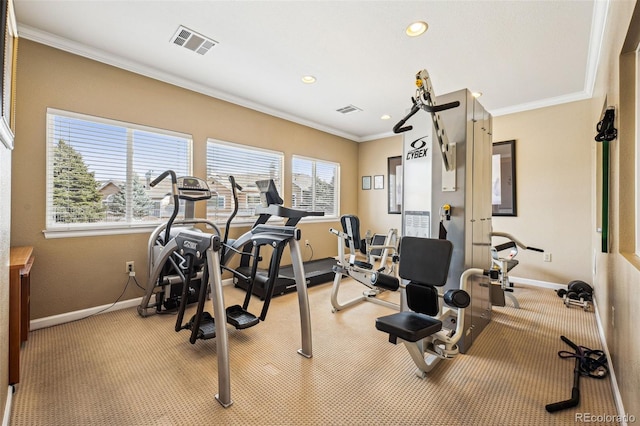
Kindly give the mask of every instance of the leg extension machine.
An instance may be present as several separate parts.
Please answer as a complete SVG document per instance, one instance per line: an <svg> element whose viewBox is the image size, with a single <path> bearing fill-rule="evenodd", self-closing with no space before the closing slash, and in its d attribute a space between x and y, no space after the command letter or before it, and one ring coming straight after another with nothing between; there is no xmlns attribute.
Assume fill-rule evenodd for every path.
<svg viewBox="0 0 640 426"><path fill-rule="evenodd" d="M396 291L399 287L399 281L395 274L395 263L397 263L396 240L396 231L392 228L382 245L371 245L369 237L365 239L365 253L367 257L366 261L356 260L356 250L360 250L363 245L360 236L358 216L344 214L341 218L343 232L333 229L329 231L338 237L338 246L339 262L333 268L335 275L331 295L332 312L342 310L364 301L368 301L397 310L401 309L398 304L376 298L380 294L385 291ZM339 287L343 276L350 277L369 288L360 296L342 303L338 301ZM378 269L374 269L373 261L378 255L380 260ZM345 252L348 247L349 253L348 260ZM391 266L387 265L391 258Z"/></svg>

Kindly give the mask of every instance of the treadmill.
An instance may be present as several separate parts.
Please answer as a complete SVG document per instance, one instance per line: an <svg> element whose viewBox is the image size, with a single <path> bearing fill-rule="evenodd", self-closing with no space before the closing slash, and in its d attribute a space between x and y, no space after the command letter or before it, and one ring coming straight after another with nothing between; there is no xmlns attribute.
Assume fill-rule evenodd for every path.
<svg viewBox="0 0 640 426"><path fill-rule="evenodd" d="M289 208L282 205L284 201L280 197L273 179L255 181L260 193L261 206L256 207L255 213L259 216L252 227L265 223L273 216L286 219L285 226L295 226L303 217L312 216L324 216L324 212L318 211L308 211ZM335 274L332 268L338 262L333 258L325 258L303 262L307 287L332 281ZM279 273L274 285L273 295L280 295L296 291L296 285L292 265L282 265L279 269ZM268 280L268 270L258 269L252 290L252 294L256 295L263 301L266 296L266 290L265 286ZM245 245L243 251L237 271L247 277L251 277L251 256L252 246ZM250 286L248 281L236 275L234 275L234 285L246 291Z"/></svg>

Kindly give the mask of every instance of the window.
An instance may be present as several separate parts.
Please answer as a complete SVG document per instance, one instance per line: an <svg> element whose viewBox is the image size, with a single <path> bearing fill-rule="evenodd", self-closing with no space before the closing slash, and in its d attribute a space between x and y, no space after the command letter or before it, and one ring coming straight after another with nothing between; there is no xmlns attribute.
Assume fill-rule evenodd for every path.
<svg viewBox="0 0 640 426"><path fill-rule="evenodd" d="M150 188L149 183L164 171L170 169L178 175L191 175L192 141L190 136L173 132L53 109L47 109L47 140L46 237L68 236L64 231L71 232L75 237L80 232L89 235L102 232L133 232L134 229L156 224L170 216L172 209L170 180L166 179L154 188Z"/></svg>
<svg viewBox="0 0 640 426"><path fill-rule="evenodd" d="M337 218L339 210L339 164L330 162L297 156L292 156L292 207L298 209L312 211L321 211L325 213L325 217Z"/></svg>
<svg viewBox="0 0 640 426"><path fill-rule="evenodd" d="M211 191L219 197L230 201L216 204L208 204L207 211L207 218L218 223L225 222L234 208L234 203L228 176L232 175L243 190L238 193L238 213L233 223L252 223L255 219L255 207L260 205L260 196L255 182L259 180L273 179L277 189L282 194L283 166L284 153L210 139L207 143L207 178Z"/></svg>

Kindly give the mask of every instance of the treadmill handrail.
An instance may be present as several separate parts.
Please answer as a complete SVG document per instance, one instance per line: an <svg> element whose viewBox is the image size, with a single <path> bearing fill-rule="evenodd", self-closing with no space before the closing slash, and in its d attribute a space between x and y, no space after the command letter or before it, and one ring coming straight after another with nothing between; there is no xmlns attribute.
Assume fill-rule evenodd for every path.
<svg viewBox="0 0 640 426"><path fill-rule="evenodd" d="M285 218L298 218L310 216L324 216L326 212L320 211L309 211L301 210L285 207L281 205L272 204L267 207L257 206L254 213L261 215L263 214Z"/></svg>

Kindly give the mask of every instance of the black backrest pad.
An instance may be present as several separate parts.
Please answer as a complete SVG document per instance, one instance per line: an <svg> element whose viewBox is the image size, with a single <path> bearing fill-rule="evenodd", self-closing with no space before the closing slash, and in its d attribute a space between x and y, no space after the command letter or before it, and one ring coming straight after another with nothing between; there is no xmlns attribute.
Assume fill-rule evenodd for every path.
<svg viewBox="0 0 640 426"><path fill-rule="evenodd" d="M443 286L446 284L453 248L452 243L447 240L413 237L406 236L401 239L399 274L401 278L409 280L414 283L437 286Z"/></svg>
<svg viewBox="0 0 640 426"><path fill-rule="evenodd" d="M421 285L411 282L406 287L407 305L412 311L432 316L439 314L438 290L434 287L429 285Z"/></svg>
<svg viewBox="0 0 640 426"><path fill-rule="evenodd" d="M359 250L360 248L361 240L359 232L359 226L360 222L358 217L354 215L343 215L340 220L343 228L343 232L350 236L354 245L354 250ZM348 242L348 247L350 244Z"/></svg>

